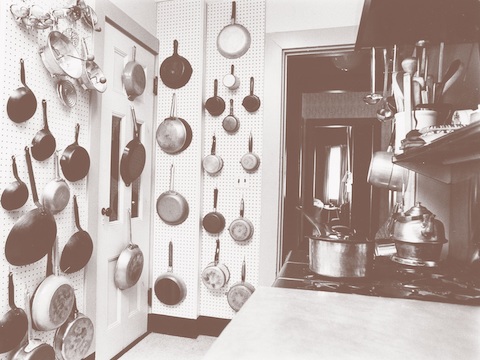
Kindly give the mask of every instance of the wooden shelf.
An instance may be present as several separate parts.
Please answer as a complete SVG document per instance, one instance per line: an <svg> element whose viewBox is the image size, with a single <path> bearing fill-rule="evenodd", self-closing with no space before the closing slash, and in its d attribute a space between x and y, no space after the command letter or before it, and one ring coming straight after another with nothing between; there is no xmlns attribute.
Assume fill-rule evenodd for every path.
<svg viewBox="0 0 480 360"><path fill-rule="evenodd" d="M480 122L476 122L454 131L421 147L415 148L394 157L393 162L398 165L421 174L446 183L451 183L459 179L456 175L461 175L462 178L474 172L478 172L480 168Z"/></svg>

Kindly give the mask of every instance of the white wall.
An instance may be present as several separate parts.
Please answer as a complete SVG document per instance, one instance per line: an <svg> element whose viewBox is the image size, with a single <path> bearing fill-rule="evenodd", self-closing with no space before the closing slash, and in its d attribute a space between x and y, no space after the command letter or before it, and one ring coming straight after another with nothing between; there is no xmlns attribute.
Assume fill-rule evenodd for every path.
<svg viewBox="0 0 480 360"><path fill-rule="evenodd" d="M116 6L126 13L133 19L141 25L148 31L152 34L156 36L157 15L156 10L156 0L109 0Z"/></svg>

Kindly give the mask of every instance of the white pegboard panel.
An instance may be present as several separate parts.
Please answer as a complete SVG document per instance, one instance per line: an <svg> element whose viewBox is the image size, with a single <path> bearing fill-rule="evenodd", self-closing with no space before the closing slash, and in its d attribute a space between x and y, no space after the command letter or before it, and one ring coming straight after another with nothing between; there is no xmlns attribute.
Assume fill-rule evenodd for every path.
<svg viewBox="0 0 480 360"><path fill-rule="evenodd" d="M248 150L248 140L251 132L253 139L253 151L262 159L262 140L263 106L253 113L248 113L242 105L242 101L250 92L250 77L254 77L254 94L263 99L264 40L265 26L265 0L236 1L236 23L243 25L251 34L251 46L244 55L236 59L226 59L218 52L216 42L219 32L231 22L232 1L212 1L207 2L207 20L204 101L213 95L213 80L218 79L218 95L224 99L227 107L222 115L215 117L204 111L204 143L203 154L210 154L211 136L215 132L217 140L217 154L224 159L224 167L218 176L211 176L204 172L203 205L202 216L212 210L213 188L218 186L219 194L217 210L225 216L227 226L219 236L221 246L219 260L229 268L231 275L229 283L222 289L213 291L208 289L202 284L200 294L200 315L221 318L231 318L236 313L230 308L225 294L232 285L241 280L241 267L244 257L246 262L246 281L256 286L258 282L259 252L259 243L261 239L261 205L259 201L261 194L262 163L257 171L248 174L242 167L239 160ZM254 229L253 237L244 243L239 243L233 240L228 230L230 223L239 217L240 205L243 196L245 207L244 217L252 222ZM212 261L217 237L202 230L201 270ZM233 99L233 113L240 123L239 131L231 135L222 128L222 120L230 113L230 99ZM231 65L234 65L234 73L240 80L240 86L232 91L223 85L223 77L231 72ZM243 185L238 187L239 180Z"/></svg>
<svg viewBox="0 0 480 360"><path fill-rule="evenodd" d="M181 153L173 155L164 153L156 143L155 182L155 199L170 188L170 166L174 163L174 189L185 197L189 205L189 215L184 223L177 225L167 225L156 215L156 208L151 210L155 212L154 223L154 237L152 275L152 288L157 277L168 270L168 242L173 241L173 271L185 281L187 289L187 295L183 302L175 306L165 306L153 294L152 312L161 314L192 319L198 317L198 303L199 233L200 200L201 184L199 180L201 174L200 161L202 141L202 101L203 65L203 39L204 5L202 0L194 0L182 1L176 0L157 3L157 16L158 20L157 33L160 42L159 55L159 65L173 53L173 41L178 40L178 54L189 61L193 70L190 80L184 87L177 89L169 89L160 79L159 84L157 114L157 126L170 115L172 95L176 94L177 116L186 120L192 128L192 141L189 147Z"/></svg>
<svg viewBox="0 0 480 360"><path fill-rule="evenodd" d="M30 187L27 173L24 148L29 145L37 132L43 128L42 99L47 100L47 114L49 127L56 140L57 148L60 156L65 148L75 141L75 124L80 123L79 144L89 150L89 93L85 91L72 79L77 92L77 102L74 108L69 108L62 104L56 93L56 79L52 78L44 66L39 54L39 49L45 45L50 29L40 30L22 28L15 22L10 11L10 5L21 2L7 1L2 3L0 18L3 54L1 61L2 73L0 142L2 149L0 155L0 192L13 180L11 165L11 155L16 156L20 178ZM32 293L45 276L46 258L26 266L13 266L8 263L3 254L0 258L0 315L8 311L7 290L8 272L13 271L16 290L15 299L18 306L23 308L25 288ZM6 105L12 91L20 87L20 57L25 60L26 82L37 98L37 110L32 118L23 123L17 124L9 119L6 110ZM71 235L77 231L74 221L73 203L71 199L66 208L54 216L57 224L58 245L60 253ZM6 239L12 227L20 217L35 207L29 188L30 194L26 204L19 210L7 211L0 207L1 235L0 245L4 250ZM44 161L33 160L33 166L38 193L40 197L46 184L54 178L53 156ZM81 223L87 230L87 200L86 186L87 178L74 182L67 182L70 188L71 196L76 195L78 199ZM81 37L86 37L87 44L91 44L91 30L80 21L73 24L66 20L60 19L56 30L63 32L68 27L73 27ZM64 8L72 6L72 0L45 0L41 1L27 0L22 3L26 6L39 5L47 10ZM83 270L66 276L71 280L75 289L79 310L83 309L83 289L84 277ZM53 343L54 331L42 332L34 331L34 337L51 344ZM9 354L0 354L0 360L8 358ZM93 46L89 45L89 50L93 52ZM78 50L82 53L79 45Z"/></svg>

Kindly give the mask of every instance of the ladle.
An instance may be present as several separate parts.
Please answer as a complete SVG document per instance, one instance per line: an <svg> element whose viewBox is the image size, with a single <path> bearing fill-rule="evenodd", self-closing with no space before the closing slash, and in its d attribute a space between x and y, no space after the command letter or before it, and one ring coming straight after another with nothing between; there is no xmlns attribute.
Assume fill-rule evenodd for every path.
<svg viewBox="0 0 480 360"><path fill-rule="evenodd" d="M375 71L376 67L375 62L375 49L376 48L372 47L371 52L371 93L366 95L363 99L366 104L371 105L377 104L382 98L382 95L376 93L375 90Z"/></svg>
<svg viewBox="0 0 480 360"><path fill-rule="evenodd" d="M393 119L394 114L387 100L388 81L389 69L388 59L387 52L387 48L383 49L384 67L384 75L383 92L383 96L381 100L381 105L376 114L378 121L387 121Z"/></svg>
<svg viewBox="0 0 480 360"><path fill-rule="evenodd" d="M12 168L13 174L16 180L9 184L4 190L1 197L1 203L2 207L6 210L13 210L18 209L24 205L28 199L29 192L27 186L19 177L16 163L15 156L12 156Z"/></svg>

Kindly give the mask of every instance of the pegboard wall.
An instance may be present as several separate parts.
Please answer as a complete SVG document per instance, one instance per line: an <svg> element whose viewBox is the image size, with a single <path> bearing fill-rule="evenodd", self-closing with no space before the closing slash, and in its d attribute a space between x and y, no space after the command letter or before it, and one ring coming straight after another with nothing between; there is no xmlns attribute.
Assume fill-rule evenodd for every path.
<svg viewBox="0 0 480 360"><path fill-rule="evenodd" d="M60 157L65 148L75 141L75 124L80 124L79 144L89 150L89 94L78 85L74 79L70 79L76 88L77 102L73 108L63 105L56 93L57 79L53 78L43 64L38 50L46 45L47 37L52 28L44 30L28 29L21 27L15 22L10 10L10 5L21 3L28 7L36 4L46 10L66 8L72 5L72 0L38 0L10 1L2 2L0 22L1 26L3 55L1 61L2 75L0 137L1 148L0 159L0 192L14 180L11 157L15 155L20 178L26 183L29 190L29 197L26 204L18 210L8 211L0 208L1 236L0 245L4 250L7 237L16 221L35 207L32 197L25 159L25 147L30 145L37 132L43 128L42 98L47 101L47 115L49 128L56 140L56 149ZM12 271L15 288L15 301L18 307L24 308L25 289L32 295L38 285L46 276L46 257L32 264L24 266L13 266L7 262L3 250L0 259L0 317L8 311L8 273ZM22 123L15 123L9 119L6 109L6 105L12 92L22 86L20 79L20 58L24 59L26 78L26 83L37 99L37 110L32 118ZM77 231L74 220L73 201L70 197L67 207L55 216L57 231L59 255L70 236ZM45 186L55 177L53 156L43 161L32 159L37 191L40 197ZM70 196L76 195L79 207L80 221L84 229L88 229L87 194L86 189L88 177L75 182L67 182L70 189ZM85 38L90 52L94 52L91 29L81 21L72 23L65 19L60 19L56 30L62 32L67 28L74 28L79 35ZM84 271L80 271L66 276L72 281L79 310L83 312L83 297ZM54 331L34 331L33 337L53 345ZM9 358L10 354L0 354L1 360ZM77 45L78 51L82 54L81 46Z"/></svg>
<svg viewBox="0 0 480 360"><path fill-rule="evenodd" d="M244 258L246 262L246 281L256 286L258 282L259 264L259 244L261 240L261 214L262 140L263 106L253 113L247 112L241 102L250 92L250 77L254 77L254 94L263 99L264 40L265 26L265 0L237 0L236 23L243 25L251 34L251 45L247 52L238 59L227 59L218 52L216 42L217 36L223 27L231 23L232 1L174 1L157 3L158 35L160 42L159 63L172 54L173 40L177 39L179 43L178 53L189 60L193 69L192 79L183 87L176 90L166 87L160 80L158 102L158 124L169 116L172 93L177 93L177 115L187 120L192 128L193 136L191 145L182 153L175 155L166 154L157 145L156 160L156 197L169 188L169 165L175 164L175 190L185 196L190 206L190 217L180 225L167 225L157 216L155 220L155 234L152 282L168 268L168 242L172 239L174 248L173 271L185 280L187 289L187 298L177 306L165 306L153 295L152 313L195 319L198 315L220 318L232 318L235 314L228 304L226 293L232 285L241 280L241 268ZM220 238L220 261L230 269L230 280L222 289L208 290L201 280L202 270L214 260L216 238ZM233 240L228 230L229 224L240 216L240 204L243 197L245 206L244 217L252 222L254 229L253 237L244 243ZM216 186L219 192L217 211L224 215L226 222L225 229L219 234L210 234L203 229L202 220L205 215L213 210L213 191ZM216 139L216 154L222 158L224 163L222 170L213 176L202 169L202 159L211 152L212 137L215 133ZM212 116L204 107L205 101L213 95L214 79L218 79L218 94L226 103L225 111L220 116ZM245 172L240 162L241 157L248 152L248 140L251 133L253 140L253 152L260 157L260 167L253 173ZM230 112L230 99L233 99L233 113L240 123L240 129L234 134L225 132L221 122ZM223 85L223 77L231 72L231 65L234 65L234 73L240 81L240 86L232 91Z"/></svg>

